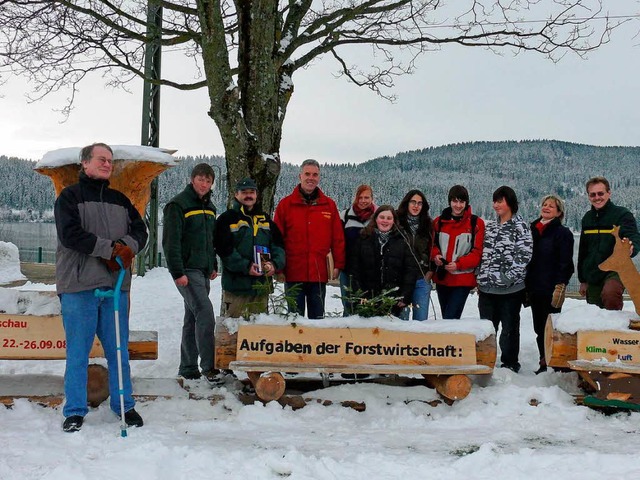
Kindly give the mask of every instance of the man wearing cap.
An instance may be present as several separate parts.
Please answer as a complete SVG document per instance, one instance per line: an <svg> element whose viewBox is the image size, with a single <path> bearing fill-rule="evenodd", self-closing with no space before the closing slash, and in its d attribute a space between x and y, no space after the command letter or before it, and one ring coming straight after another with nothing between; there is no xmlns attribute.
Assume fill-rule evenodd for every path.
<svg viewBox="0 0 640 480"><path fill-rule="evenodd" d="M611 234L615 225L620 227L619 234L620 238L629 240L632 245L631 257L637 255L640 242L640 236L635 218L629 210L613 203L609 181L603 177L593 177L586 182L586 191L592 208L583 216L579 247L577 268L580 285L579 293L586 298L587 302L607 310L622 310L624 287L617 272L611 271L602 271L598 266L613 253L615 238Z"/></svg>
<svg viewBox="0 0 640 480"><path fill-rule="evenodd" d="M329 278L337 278L345 265L345 247L344 232L341 219L334 201L323 192L318 186L320 179L320 165L315 159L308 159L302 162L299 178L300 182L294 189L292 193L280 201L275 211L274 220L283 236L287 261L285 272L286 281L284 289L288 292L295 292L296 310L299 315L304 315L306 306L308 319L323 318L327 283ZM333 256L334 266L333 271L329 272L327 257L330 252Z"/></svg>
<svg viewBox="0 0 640 480"><path fill-rule="evenodd" d="M268 308L268 297L271 290L271 277L285 266L285 257L282 238L278 229L268 215L261 211L256 206L258 192L256 183L251 178L245 178L237 183L235 196L231 208L219 216L216 231L216 250L222 261L223 267L222 279L223 297L220 315L235 318L254 313L266 313Z"/></svg>
<svg viewBox="0 0 640 480"><path fill-rule="evenodd" d="M200 163L194 167L191 173L191 180L184 190L169 201L164 208L164 223L162 243L168 269L180 294L183 298L185 311L183 321L180 362L178 374L186 379L199 379L202 374L210 385L217 386L224 382L220 372L214 368L214 330L215 318L212 304L209 298L210 282L217 277L217 264L214 240L216 225L216 210L210 199L215 174L211 166L205 163Z"/></svg>

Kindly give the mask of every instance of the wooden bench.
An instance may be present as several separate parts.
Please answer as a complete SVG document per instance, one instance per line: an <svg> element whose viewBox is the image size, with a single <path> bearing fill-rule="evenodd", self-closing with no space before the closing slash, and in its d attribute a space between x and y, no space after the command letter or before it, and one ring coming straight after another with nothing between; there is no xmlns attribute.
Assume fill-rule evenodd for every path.
<svg viewBox="0 0 640 480"><path fill-rule="evenodd" d="M640 333L637 319L626 321L628 312L612 312L609 318L603 318L600 325L585 322L585 326L582 330L574 325L563 324L562 314L549 316L545 331L545 356L549 366L559 368L567 368L577 372L582 380L582 387L588 393L583 402L587 406L602 407L640 409ZM592 316L603 315L603 311L594 306L585 306L594 310Z"/></svg>
<svg viewBox="0 0 640 480"><path fill-rule="evenodd" d="M392 330L409 324L384 324L365 328L315 327L313 323L276 325L249 324L241 321L236 331L230 331L222 318L216 324L216 367L246 372L256 391L257 397L264 401L278 400L285 393L286 381L280 372L329 374L340 373L387 375L422 375L428 384L449 400L458 400L466 397L471 389L471 381L468 375L486 375L492 373L496 358L496 344L492 324L486 323L491 333L479 341L471 333L438 331L438 327L431 332ZM424 323L425 330L446 324ZM455 322L446 325L456 327Z"/></svg>

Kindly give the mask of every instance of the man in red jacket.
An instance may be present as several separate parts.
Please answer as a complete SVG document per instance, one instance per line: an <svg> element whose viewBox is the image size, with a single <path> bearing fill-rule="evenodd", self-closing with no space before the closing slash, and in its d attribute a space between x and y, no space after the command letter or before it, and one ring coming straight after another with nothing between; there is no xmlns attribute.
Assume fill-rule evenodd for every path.
<svg viewBox="0 0 640 480"><path fill-rule="evenodd" d="M304 315L306 306L308 318L313 319L323 318L327 282L331 273L331 279L337 278L345 263L345 251L344 234L340 217L335 202L321 191L318 186L320 179L320 165L316 160L308 159L301 164L300 182L291 194L281 200L275 211L274 220L281 232L284 239L286 263L285 270L285 292L295 292L297 314ZM335 267L332 272L328 272L327 257L332 252Z"/></svg>

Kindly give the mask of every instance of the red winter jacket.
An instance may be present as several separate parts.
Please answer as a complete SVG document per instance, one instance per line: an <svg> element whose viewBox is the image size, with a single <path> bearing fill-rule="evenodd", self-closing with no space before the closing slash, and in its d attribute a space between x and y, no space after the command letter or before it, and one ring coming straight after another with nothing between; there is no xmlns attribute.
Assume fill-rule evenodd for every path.
<svg viewBox="0 0 640 480"><path fill-rule="evenodd" d="M281 232L284 240L286 262L285 275L287 282L319 282L324 283L328 282L327 259L328 252L332 252L335 268L342 270L345 265L345 245L343 227L335 202L323 193L318 187L318 196L309 203L303 198L298 185L294 189L292 193L280 201L275 211L274 220Z"/></svg>
<svg viewBox="0 0 640 480"><path fill-rule="evenodd" d="M473 287L477 286L475 270L481 260L485 229L484 221L478 217L476 221L475 236L471 245L471 209L469 205L463 213L462 219L458 220L452 218L450 207L444 209L441 215L434 220L434 227L436 238L431 256L432 260L436 255L442 255L448 262L455 261L457 269L454 273L446 272L443 277L439 275L440 269L433 277L434 283L452 287L461 286Z"/></svg>

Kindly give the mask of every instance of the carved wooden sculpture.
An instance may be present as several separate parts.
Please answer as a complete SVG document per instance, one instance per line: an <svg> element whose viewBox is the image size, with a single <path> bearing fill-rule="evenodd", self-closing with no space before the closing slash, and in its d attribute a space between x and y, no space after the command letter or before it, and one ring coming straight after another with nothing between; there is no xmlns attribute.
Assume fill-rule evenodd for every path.
<svg viewBox="0 0 640 480"><path fill-rule="evenodd" d="M640 274L636 268L630 257L631 249L631 245L629 241L620 239L619 234L619 226L614 226L611 233L615 238L615 245L612 255L599 265L599 268L604 271L614 271L618 273L623 284L627 290L635 306L636 313L640 316ZM634 248L640 248L637 244Z"/></svg>
<svg viewBox="0 0 640 480"><path fill-rule="evenodd" d="M113 169L110 181L110 186L124 193L131 201L143 218L146 206L150 198L152 180L168 168L175 166L175 160L170 156L175 150L155 149L151 147L129 146L112 146L114 153ZM68 161L48 164L44 159L35 166L35 171L51 178L54 186L56 198L64 188L78 182L80 167L78 156L79 149L60 149L69 151ZM149 159L144 158L145 148L148 152ZM57 150L44 155L56 154ZM160 157L161 161L156 158Z"/></svg>

